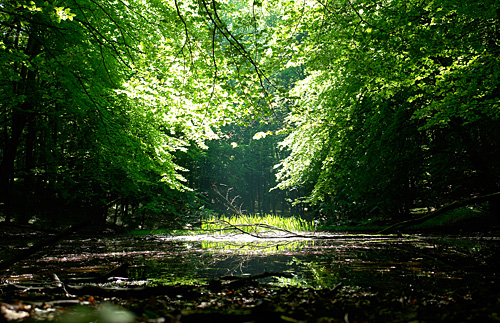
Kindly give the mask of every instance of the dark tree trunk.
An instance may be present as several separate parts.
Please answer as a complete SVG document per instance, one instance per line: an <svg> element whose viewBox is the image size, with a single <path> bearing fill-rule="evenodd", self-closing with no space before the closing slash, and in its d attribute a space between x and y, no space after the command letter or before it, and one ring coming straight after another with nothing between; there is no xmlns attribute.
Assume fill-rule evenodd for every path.
<svg viewBox="0 0 500 323"><path fill-rule="evenodd" d="M19 215L17 219L17 223L22 224L27 224L33 216L34 207L35 179L34 169L35 165L35 146L36 132L33 120L28 124L27 129L27 134L25 144L25 165L24 163L25 172L22 191L23 191L22 199L23 197L22 205Z"/></svg>
<svg viewBox="0 0 500 323"><path fill-rule="evenodd" d="M17 107L12 110L11 119L11 130L10 137L6 138L6 143L0 164L0 197L4 203L4 213L6 218L6 222L10 222L12 218L12 205L13 197L12 193L14 177L15 163L22 138L24 130L29 121L30 116L28 111L33 110L36 105L35 96L36 98L36 72L21 65L18 69L21 80L18 83L14 84L13 91L20 96L26 96L25 100ZM34 58L41 52L41 45L36 37L37 31L33 29L27 42L25 53L29 58Z"/></svg>
<svg viewBox="0 0 500 323"><path fill-rule="evenodd" d="M113 220L113 225L116 225L117 224L117 220L118 216L119 206L118 201L115 205L114 215Z"/></svg>
<svg viewBox="0 0 500 323"><path fill-rule="evenodd" d="M12 130L11 135L6 144L0 165L0 196L4 205L4 213L6 218L5 221L10 222L12 218L12 207L13 195L12 195L14 175L14 162L16 158L19 145L20 145L21 137L26 122L26 118L12 118Z"/></svg>

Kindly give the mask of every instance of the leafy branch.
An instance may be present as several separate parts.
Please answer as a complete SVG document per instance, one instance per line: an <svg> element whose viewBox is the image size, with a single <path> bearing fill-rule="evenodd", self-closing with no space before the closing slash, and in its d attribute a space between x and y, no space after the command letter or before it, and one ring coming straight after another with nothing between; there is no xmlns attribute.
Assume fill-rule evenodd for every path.
<svg viewBox="0 0 500 323"><path fill-rule="evenodd" d="M211 11L205 0L201 0L206 13L214 26L223 36L236 50L239 54L251 64L258 78L260 86L263 92L265 97L269 97L269 93L264 84L264 80L270 85L275 88L274 84L269 79L261 69L258 64L251 56L248 52L245 47L228 29L225 24L220 17L217 11L216 2L217 1L213 0L212 4L213 14ZM268 107L272 112L275 118L282 123L284 122L276 113L276 112L270 104Z"/></svg>

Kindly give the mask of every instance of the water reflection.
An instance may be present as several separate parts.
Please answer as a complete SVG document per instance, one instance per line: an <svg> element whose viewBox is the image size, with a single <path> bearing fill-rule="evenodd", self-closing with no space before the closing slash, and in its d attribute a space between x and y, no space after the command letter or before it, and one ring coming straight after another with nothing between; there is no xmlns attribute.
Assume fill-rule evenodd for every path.
<svg viewBox="0 0 500 323"><path fill-rule="evenodd" d="M206 283L210 280L229 275L244 276L261 274L265 272L280 272L293 274L293 278L271 279L276 283L297 285L316 288L333 287L341 283L345 285L367 286L379 289L414 288L456 288L457 282L472 283L478 279L496 280L496 270L498 266L500 240L493 238L482 239L470 238L409 236L402 238L395 236L332 236L328 239L258 239L247 236L220 237L204 236L171 237L163 236L105 238L64 241L37 260L31 259L22 266L18 266L12 274L22 278L34 274L41 275L54 272L67 278L98 274L126 261L132 265L128 268L129 284L147 283L152 284Z"/></svg>

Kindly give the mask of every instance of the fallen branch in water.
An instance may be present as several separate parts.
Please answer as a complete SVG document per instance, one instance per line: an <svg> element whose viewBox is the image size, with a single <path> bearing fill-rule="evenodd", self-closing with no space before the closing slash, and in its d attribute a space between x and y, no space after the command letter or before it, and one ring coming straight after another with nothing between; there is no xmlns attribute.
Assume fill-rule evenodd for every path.
<svg viewBox="0 0 500 323"><path fill-rule="evenodd" d="M265 272L263 273L254 275L246 276L224 276L220 277L220 280L227 281L244 281L242 280L248 281L271 277L275 277L294 278L293 274L289 273L279 272Z"/></svg>
<svg viewBox="0 0 500 323"><path fill-rule="evenodd" d="M45 247L49 246L54 244L60 240L67 237L76 232L92 224L91 220L86 220L73 225L67 229L55 235L48 238L42 240L36 243L29 248L21 251L14 255L9 259L0 262L0 270L9 268L18 262L23 260L40 251Z"/></svg>
<svg viewBox="0 0 500 323"><path fill-rule="evenodd" d="M73 283L103 283L108 282L110 278L117 277L125 277L129 275L127 271L131 264L125 261L124 263L97 277L76 277L68 279L68 282Z"/></svg>
<svg viewBox="0 0 500 323"><path fill-rule="evenodd" d="M61 284L54 280L54 283L50 285L38 286L33 286L17 284L8 284L0 286L0 290L4 293L11 292L17 290L26 293L33 292L49 294L61 294L77 296L91 296L112 297L127 298L131 297L140 298L147 298L153 296L165 295L174 296L180 294L186 294L197 288L197 286L183 285L168 286L126 287L105 287L89 285L79 286L77 285Z"/></svg>
<svg viewBox="0 0 500 323"><path fill-rule="evenodd" d="M218 220L214 221L202 221L193 224L202 224L223 225L219 228L190 228L189 231L200 232L202 233L207 232L222 232L220 231L229 232L233 231L260 239L278 239L299 238L321 240L348 239L360 239L373 237L373 234L349 234L321 235L317 232L313 232L309 234L302 234L265 223L232 224L225 220ZM267 231L259 232L250 232L244 230L247 228L252 228L250 227L267 229ZM282 235L278 234L274 235L269 234L277 232L285 233L288 235Z"/></svg>
<svg viewBox="0 0 500 323"><path fill-rule="evenodd" d="M162 295L167 295L188 294L198 287L186 285L142 287L130 287L126 288L118 287L105 287L89 285L85 285L81 286L64 283L53 273L52 283L48 285L34 286L15 284L8 284L1 287L2 292L17 290L21 290L25 293L35 291L39 293L50 293L52 294L63 293L68 297L72 295L77 296L89 296L114 297L127 298L132 297L139 298ZM229 288L238 288L248 284L252 284L256 280L271 277L278 277L291 278L294 276L290 273L270 272L266 272L261 274L239 277L241 276L224 276L216 280L210 282L208 287L212 289ZM128 266L128 262L99 277L109 276L117 271L121 271ZM77 280L70 280L73 282L81 282ZM95 279L90 282L96 283ZM222 283L223 281L228 283Z"/></svg>
<svg viewBox="0 0 500 323"><path fill-rule="evenodd" d="M294 278L293 274L289 273L277 272L265 272L261 274L252 275L248 276L223 276L218 279L210 281L208 286L210 290L214 291L218 291L224 288L239 288L255 284L256 280L266 278L272 277L289 278Z"/></svg>

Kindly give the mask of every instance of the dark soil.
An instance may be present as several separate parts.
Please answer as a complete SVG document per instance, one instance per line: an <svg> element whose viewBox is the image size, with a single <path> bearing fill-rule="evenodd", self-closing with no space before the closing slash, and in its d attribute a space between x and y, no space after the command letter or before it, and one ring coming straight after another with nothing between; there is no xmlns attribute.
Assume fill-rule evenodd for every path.
<svg viewBox="0 0 500 323"><path fill-rule="evenodd" d="M409 292L395 294L387 290L362 289L358 287L348 286L317 290L294 287L279 287L255 282L241 286L226 286L217 284L202 286L180 286L156 287L149 297L147 290L129 291L127 296L123 296L124 290L120 290L121 297L112 296L112 291L94 287L88 290L89 294L77 296L66 296L62 288L40 290L14 290L6 285L2 287L1 306L4 319L11 320L20 318L24 321L90 322L96 319L101 322L296 322L500 322L500 289L498 285L478 286L478 291L457 291L439 295L429 295ZM114 316L123 315L122 320L107 320L105 313L110 311Z"/></svg>

